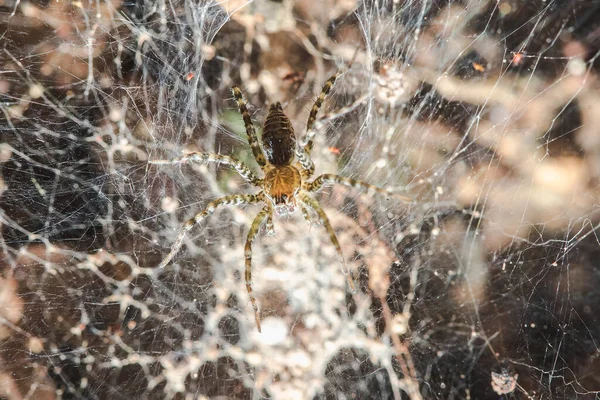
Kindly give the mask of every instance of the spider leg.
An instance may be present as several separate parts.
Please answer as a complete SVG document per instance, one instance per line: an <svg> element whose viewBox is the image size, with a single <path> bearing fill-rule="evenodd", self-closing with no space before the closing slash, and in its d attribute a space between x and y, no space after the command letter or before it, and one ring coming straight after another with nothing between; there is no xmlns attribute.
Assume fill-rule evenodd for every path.
<svg viewBox="0 0 600 400"><path fill-rule="evenodd" d="M306 138L305 139L306 143L303 148L298 149L297 154L298 160L302 167L305 178L312 176L315 168L310 156L313 146L313 141L316 130L313 128L315 124L317 114L321 107L324 100L333 86L339 74L337 72L327 80L323 87L321 92L315 101L310 112L307 124Z"/></svg>
<svg viewBox="0 0 600 400"><path fill-rule="evenodd" d="M256 300L253 295L251 274L252 252L251 246L265 218L272 221L272 211L269 206L265 206L256 216L249 230L245 246L245 278L247 291L254 311L256 325L259 332L261 332L260 317L259 309Z"/></svg>
<svg viewBox="0 0 600 400"><path fill-rule="evenodd" d="M159 265L159 268L163 268L170 262L180 249L186 234L193 226L201 222L204 218L213 213L218 206L223 205L234 205L256 203L262 201L262 196L258 195L240 194L235 195L231 195L220 198L210 202L204 209L186 222L181 229L175 241L172 245L169 254L163 259Z"/></svg>
<svg viewBox="0 0 600 400"><path fill-rule="evenodd" d="M309 211L308 210L306 205L303 204L305 203L299 202L298 204L301 210L303 217L308 224L311 225L312 223Z"/></svg>
<svg viewBox="0 0 600 400"><path fill-rule="evenodd" d="M261 168L265 166L267 162L264 154L257 139L256 132L251 120L251 117L247 109L243 94L239 86L235 85L231 89L234 96L238 105L238 107L243 119L246 131L248 137L248 141L253 153L254 157Z"/></svg>
<svg viewBox="0 0 600 400"><path fill-rule="evenodd" d="M266 232L268 236L274 236L275 234L274 226L273 221L272 213L269 213L268 217L267 215L266 226Z"/></svg>
<svg viewBox="0 0 600 400"><path fill-rule="evenodd" d="M321 107L324 100L330 91L334 84L339 74L337 73L329 78L324 85L321 92L317 98L311 109L307 123L307 133L306 144L304 147L304 151L308 156L311 153L313 145L314 132L310 133L316 120L316 117Z"/></svg>
<svg viewBox="0 0 600 400"><path fill-rule="evenodd" d="M148 162L149 164L166 165L174 165L182 163L191 162L203 163L212 162L221 163L221 164L234 167L241 177L248 182L256 186L262 186L263 181L257 177L253 172L240 161L232 157L224 155L202 152L191 152L170 160L152 160Z"/></svg>
<svg viewBox="0 0 600 400"><path fill-rule="evenodd" d="M354 292L355 288L352 276L349 271L346 264L341 247L337 238L335 231L331 225L329 220L325 212L320 205L318 201L314 199L305 193L301 193L301 200L307 205L313 209L318 215L320 219L327 231L329 235L331 241L340 257L342 265L342 272L346 275L349 287Z"/></svg>
<svg viewBox="0 0 600 400"><path fill-rule="evenodd" d="M395 193L389 191L367 183L359 180L356 180L333 174L324 174L319 176L311 182L305 184L305 189L309 192L315 192L321 189L326 183L338 183L347 186L356 188L365 189L369 195L378 194L388 197L394 197L409 203L413 201L411 198Z"/></svg>

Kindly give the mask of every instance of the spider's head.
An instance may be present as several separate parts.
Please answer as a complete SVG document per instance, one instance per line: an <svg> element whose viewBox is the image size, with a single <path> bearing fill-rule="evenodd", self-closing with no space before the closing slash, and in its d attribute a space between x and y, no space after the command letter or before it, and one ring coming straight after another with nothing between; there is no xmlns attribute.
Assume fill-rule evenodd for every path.
<svg viewBox="0 0 600 400"><path fill-rule="evenodd" d="M295 196L287 197L287 195L283 194L280 199L274 199L274 209L276 214L280 216L284 216L288 214L294 213L296 210L296 205Z"/></svg>
<svg viewBox="0 0 600 400"><path fill-rule="evenodd" d="M276 214L280 215L284 215L295 212L296 208L296 197L301 186L301 177L299 171L294 167L289 165L282 167L276 167L267 173L265 177L264 192L272 203Z"/></svg>

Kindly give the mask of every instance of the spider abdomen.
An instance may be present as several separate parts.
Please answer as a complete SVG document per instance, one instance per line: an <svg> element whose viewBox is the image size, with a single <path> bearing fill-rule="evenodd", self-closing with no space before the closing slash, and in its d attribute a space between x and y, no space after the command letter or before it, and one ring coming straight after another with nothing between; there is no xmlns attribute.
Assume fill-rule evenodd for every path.
<svg viewBox="0 0 600 400"><path fill-rule="evenodd" d="M293 160L295 152L296 142L295 134L290 120L284 113L280 102L275 102L270 108L264 124L262 138L264 151L268 161L275 166L282 166L289 165Z"/></svg>

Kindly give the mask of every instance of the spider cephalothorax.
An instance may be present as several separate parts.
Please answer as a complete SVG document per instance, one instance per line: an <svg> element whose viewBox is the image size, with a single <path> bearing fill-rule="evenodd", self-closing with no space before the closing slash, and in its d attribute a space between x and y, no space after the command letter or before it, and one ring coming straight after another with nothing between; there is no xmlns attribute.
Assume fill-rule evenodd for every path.
<svg viewBox="0 0 600 400"><path fill-rule="evenodd" d="M346 267L339 242L327 216L317 200L310 196L310 192L316 192L329 183L338 183L348 186L366 189L368 191L405 198L364 182L332 174L324 174L309 182L314 170L314 165L310 157L313 145L313 126L322 103L337 78L337 73L327 81L311 109L307 124L307 137L305 146L298 146L292 125L279 102L273 103L270 108L264 124L261 148L241 91L237 85L232 90L244 122L249 144L255 158L265 177L260 179L243 163L229 156L199 152L189 153L171 160L152 160L150 164L177 164L185 162L216 162L234 167L247 182L262 189L256 194L238 194L226 196L209 202L206 207L183 225L167 256L161 261L159 268L165 267L181 248L186 234L191 228L213 212L218 206L228 204L263 204L262 209L254 219L247 236L245 248L245 277L247 290L254 310L257 329L261 331L258 305L252 293L251 267L252 255L251 246L262 224L266 221L268 231L273 232L272 218L273 212L279 215L286 215L300 208L306 220L310 221L309 209L314 210L329 234L331 240L341 258L343 272L347 275L349 287L353 288L353 280Z"/></svg>
<svg viewBox="0 0 600 400"><path fill-rule="evenodd" d="M296 208L296 198L298 193L301 188L302 181L300 173L296 167L292 165L283 165L285 166L274 167L265 173L264 182L264 191L266 196L273 204L276 213L280 215L284 215L288 213L293 213Z"/></svg>

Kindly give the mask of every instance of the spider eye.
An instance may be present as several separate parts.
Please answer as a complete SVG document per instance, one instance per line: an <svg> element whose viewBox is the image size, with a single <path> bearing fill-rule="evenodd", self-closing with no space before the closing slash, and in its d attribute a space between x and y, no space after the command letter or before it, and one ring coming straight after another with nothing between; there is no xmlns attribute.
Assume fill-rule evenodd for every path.
<svg viewBox="0 0 600 400"><path fill-rule="evenodd" d="M287 195L285 194L284 193L281 197L283 201L286 201L287 199Z"/></svg>

